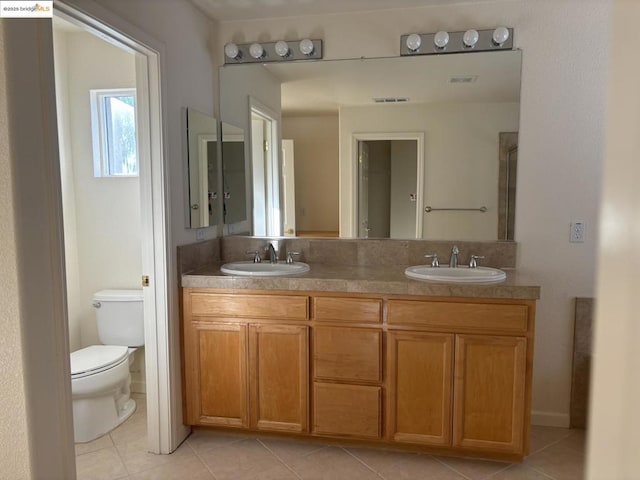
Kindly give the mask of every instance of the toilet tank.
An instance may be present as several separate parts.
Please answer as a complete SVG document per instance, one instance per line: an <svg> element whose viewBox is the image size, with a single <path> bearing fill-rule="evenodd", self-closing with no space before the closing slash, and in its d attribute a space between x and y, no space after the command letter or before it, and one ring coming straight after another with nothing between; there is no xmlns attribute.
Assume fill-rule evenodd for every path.
<svg viewBox="0 0 640 480"><path fill-rule="evenodd" d="M141 288L130 290L103 290L95 293L93 298L96 316L98 335L100 342L105 345L118 345L134 347L144 345L144 327L143 296Z"/></svg>

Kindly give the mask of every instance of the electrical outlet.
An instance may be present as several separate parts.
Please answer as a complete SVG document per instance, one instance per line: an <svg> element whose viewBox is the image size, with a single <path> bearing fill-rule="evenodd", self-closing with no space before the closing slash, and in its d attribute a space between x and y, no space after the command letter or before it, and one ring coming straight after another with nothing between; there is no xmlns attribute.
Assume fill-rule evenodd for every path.
<svg viewBox="0 0 640 480"><path fill-rule="evenodd" d="M571 223L570 238L570 242L575 243L580 243L584 242L585 238L585 223L577 221Z"/></svg>
<svg viewBox="0 0 640 480"><path fill-rule="evenodd" d="M205 230L204 228L200 228L196 230L196 240L199 241L204 240L205 238Z"/></svg>

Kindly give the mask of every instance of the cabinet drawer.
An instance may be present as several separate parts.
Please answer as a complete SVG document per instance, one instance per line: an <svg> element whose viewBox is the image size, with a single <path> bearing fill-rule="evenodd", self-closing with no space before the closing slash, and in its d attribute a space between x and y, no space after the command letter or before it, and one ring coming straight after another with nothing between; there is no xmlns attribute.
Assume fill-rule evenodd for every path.
<svg viewBox="0 0 640 480"><path fill-rule="evenodd" d="M334 384L314 383L314 433L342 435L370 438L381 438L381 387L360 386Z"/></svg>
<svg viewBox="0 0 640 480"><path fill-rule="evenodd" d="M325 297L315 297L313 303L314 320L327 321L335 321L359 323L380 323L382 318L382 299L350 298Z"/></svg>
<svg viewBox="0 0 640 480"><path fill-rule="evenodd" d="M283 320L308 320L308 297L302 296L241 295L225 294L191 293L191 312L193 316L231 317L240 318L259 318Z"/></svg>
<svg viewBox="0 0 640 480"><path fill-rule="evenodd" d="M394 325L402 325L452 328L469 328L480 331L487 330L493 331L499 330L509 333L523 333L527 331L528 323L528 305L521 305L474 303L434 302L406 300L388 300L388 323Z"/></svg>
<svg viewBox="0 0 640 480"><path fill-rule="evenodd" d="M381 330L362 328L328 327L315 327L313 331L314 361L314 373L316 378L357 381L378 383L382 381L381 368L382 334Z"/></svg>

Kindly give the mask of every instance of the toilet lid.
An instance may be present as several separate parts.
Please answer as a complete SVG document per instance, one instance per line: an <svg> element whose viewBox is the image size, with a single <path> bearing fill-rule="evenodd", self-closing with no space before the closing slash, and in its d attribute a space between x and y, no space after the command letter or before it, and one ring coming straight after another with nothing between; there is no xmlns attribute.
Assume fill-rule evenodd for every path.
<svg viewBox="0 0 640 480"><path fill-rule="evenodd" d="M71 353L70 359L72 376L86 374L91 372L103 370L122 361L128 354L128 347L124 346L106 345L93 345Z"/></svg>

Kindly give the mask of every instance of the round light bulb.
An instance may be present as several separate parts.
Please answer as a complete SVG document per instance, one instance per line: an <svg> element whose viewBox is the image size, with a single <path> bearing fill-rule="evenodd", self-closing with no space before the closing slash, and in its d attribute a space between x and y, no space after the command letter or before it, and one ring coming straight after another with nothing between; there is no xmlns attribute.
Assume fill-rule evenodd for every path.
<svg viewBox="0 0 640 480"><path fill-rule="evenodd" d="M252 57L256 59L259 59L263 57L264 53L264 49L261 44L257 43L254 43L250 45L249 52Z"/></svg>
<svg viewBox="0 0 640 480"><path fill-rule="evenodd" d="M495 45L500 46L504 44L509 38L510 34L508 29L506 27L500 26L495 29L493 33L493 41Z"/></svg>
<svg viewBox="0 0 640 480"><path fill-rule="evenodd" d="M434 43L437 48L442 49L446 47L446 46L449 42L449 34L445 31L440 31L435 34L434 39Z"/></svg>
<svg viewBox="0 0 640 480"><path fill-rule="evenodd" d="M311 55L314 51L314 46L312 40L308 39L304 39L300 41L299 46L300 52L305 55Z"/></svg>
<svg viewBox="0 0 640 480"><path fill-rule="evenodd" d="M240 57L240 51L238 47L235 43L229 43L225 45L224 50L226 56L231 59L236 59Z"/></svg>
<svg viewBox="0 0 640 480"><path fill-rule="evenodd" d="M464 33L463 38L463 42L465 46L469 48L473 48L477 43L479 39L479 34L477 30L468 30Z"/></svg>
<svg viewBox="0 0 640 480"><path fill-rule="evenodd" d="M422 41L421 36L417 34L414 33L409 35L406 39L406 45L408 49L412 52L417 52L420 48Z"/></svg>
<svg viewBox="0 0 640 480"><path fill-rule="evenodd" d="M282 57L286 57L290 54L290 50L287 42L285 41L280 40L275 43L274 49L278 56Z"/></svg>

